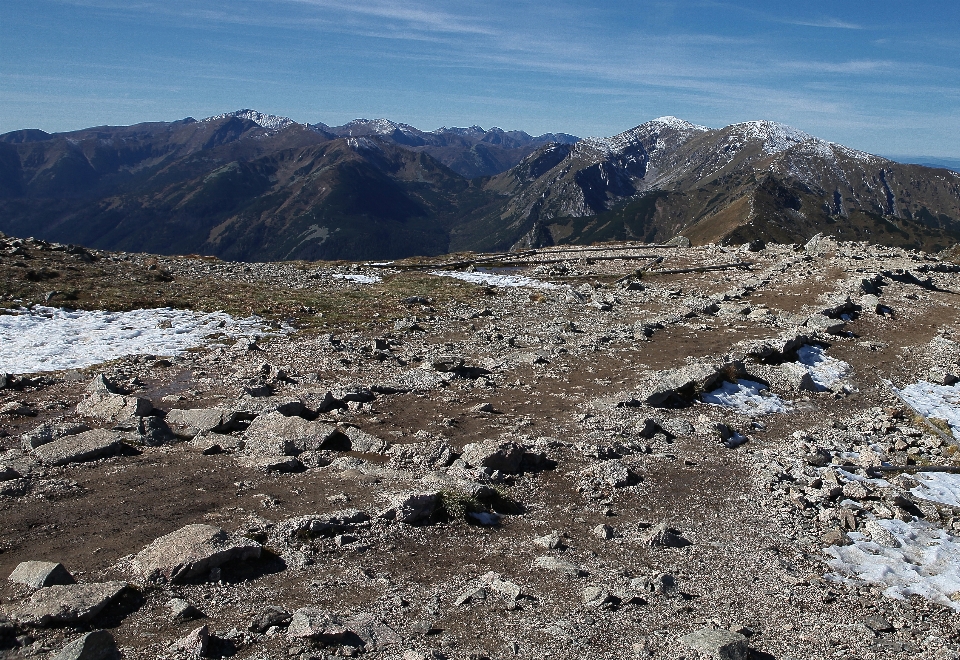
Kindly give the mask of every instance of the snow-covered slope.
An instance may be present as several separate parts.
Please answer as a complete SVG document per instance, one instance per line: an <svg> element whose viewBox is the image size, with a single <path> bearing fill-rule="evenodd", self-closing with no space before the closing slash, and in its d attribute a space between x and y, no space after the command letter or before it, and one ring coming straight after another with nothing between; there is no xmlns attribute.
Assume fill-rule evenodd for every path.
<svg viewBox="0 0 960 660"><path fill-rule="evenodd" d="M249 120L268 130L281 130L297 123L291 119L286 117L262 113L258 111L250 109L243 109L236 111L222 114L206 118L200 121L207 122L214 121L230 117L236 117Z"/></svg>

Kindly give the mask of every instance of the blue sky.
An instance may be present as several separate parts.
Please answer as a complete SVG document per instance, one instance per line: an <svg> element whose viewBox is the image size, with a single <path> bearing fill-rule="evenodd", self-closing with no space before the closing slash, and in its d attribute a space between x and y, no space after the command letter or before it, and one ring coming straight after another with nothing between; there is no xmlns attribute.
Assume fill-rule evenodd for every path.
<svg viewBox="0 0 960 660"><path fill-rule="evenodd" d="M96 125L207 116L248 107L305 122L343 123L358 117L386 117L425 129L476 124L538 133L563 131L583 136L615 134L659 115L675 115L713 128L750 119L773 119L837 142L876 153L960 157L960 2L778 2L566 2L398 0L34 0L0 3L0 132L31 127L57 132Z"/></svg>

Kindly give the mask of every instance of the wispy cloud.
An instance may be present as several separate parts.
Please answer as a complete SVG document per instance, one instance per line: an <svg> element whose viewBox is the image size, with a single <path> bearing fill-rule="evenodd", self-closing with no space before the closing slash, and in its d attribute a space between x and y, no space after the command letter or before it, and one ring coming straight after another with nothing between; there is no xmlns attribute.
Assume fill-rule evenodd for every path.
<svg viewBox="0 0 960 660"><path fill-rule="evenodd" d="M813 27L833 29L860 30L868 29L864 26L859 24L849 22L834 18L826 18L828 19L814 20L790 19L782 19L778 22L795 25Z"/></svg>

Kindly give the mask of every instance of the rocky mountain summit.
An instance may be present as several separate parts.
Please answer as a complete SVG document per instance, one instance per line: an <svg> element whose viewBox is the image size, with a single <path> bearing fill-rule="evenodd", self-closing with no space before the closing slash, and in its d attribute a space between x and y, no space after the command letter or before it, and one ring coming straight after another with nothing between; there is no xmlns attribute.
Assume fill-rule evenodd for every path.
<svg viewBox="0 0 960 660"><path fill-rule="evenodd" d="M805 244L684 247L626 243L373 263L245 263L88 250L34 239L3 238L0 253L4 305L0 334L29 319L50 342L62 318L82 319L87 310L114 309L115 344L137 339L123 312L167 306L253 316L245 335L210 334L204 345L172 355L136 353L83 368L17 369L31 353L0 355L7 373L0 378L0 647L8 658L541 658L955 658L960 651L958 624L960 373L958 258L820 237ZM96 352L74 333L62 341L64 355ZM183 321L157 321L171 333L188 331ZM48 305L71 305L65 316Z"/></svg>
<svg viewBox="0 0 960 660"><path fill-rule="evenodd" d="M682 234L696 244L737 245L754 240L783 243L804 242L819 232L837 238L936 252L960 242L960 172L899 163L835 144L771 121L752 121L713 130L672 117L657 118L613 137L581 139L560 132L536 136L493 128L443 128L428 132L385 119L359 119L338 127L305 123L248 109L207 118L88 129L59 134L27 129L0 135L0 231L102 249L174 254L205 254L238 261L302 259L392 259L467 251L493 251L617 240L664 242Z"/></svg>

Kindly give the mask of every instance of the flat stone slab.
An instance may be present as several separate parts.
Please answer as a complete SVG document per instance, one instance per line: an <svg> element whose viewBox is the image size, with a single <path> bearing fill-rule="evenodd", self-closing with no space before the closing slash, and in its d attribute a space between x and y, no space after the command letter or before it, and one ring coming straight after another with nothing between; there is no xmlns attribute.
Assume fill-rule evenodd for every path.
<svg viewBox="0 0 960 660"><path fill-rule="evenodd" d="M166 416L164 420L177 435L189 437L195 436L200 433L208 432L225 433L235 429L242 416L241 414L234 410L219 408L205 408L203 409L172 409Z"/></svg>
<svg viewBox="0 0 960 660"><path fill-rule="evenodd" d="M41 627L56 625L72 625L90 620L130 586L124 582L115 581L103 583L56 585L45 587L38 590L24 603L12 612L13 618L26 625Z"/></svg>
<svg viewBox="0 0 960 660"><path fill-rule="evenodd" d="M66 585L74 583L74 579L61 563L37 561L26 561L20 563L9 576L8 580L37 589L54 585Z"/></svg>
<svg viewBox="0 0 960 660"><path fill-rule="evenodd" d="M33 452L42 463L52 466L60 466L74 463L91 461L116 454L122 448L122 442L118 433L102 429L96 429L86 432L61 438L34 448Z"/></svg>
<svg viewBox="0 0 960 660"><path fill-rule="evenodd" d="M322 449L350 449L350 440L334 426L326 423L306 420L300 417L288 417L278 412L271 412L259 416L252 422L245 433L246 448L252 452L268 455L296 455L304 451L312 451Z"/></svg>
<svg viewBox="0 0 960 660"><path fill-rule="evenodd" d="M165 580L171 583L184 583L204 577L213 569L229 561L258 559L263 547L255 541L229 533L218 527L201 524L192 524L157 539L137 554L133 561L136 570L147 580Z"/></svg>
<svg viewBox="0 0 960 660"><path fill-rule="evenodd" d="M342 640L347 635L348 631L341 620L336 616L326 611L311 607L305 607L294 612L287 629L287 637L291 639L308 639L332 644Z"/></svg>
<svg viewBox="0 0 960 660"><path fill-rule="evenodd" d="M535 566L546 570L567 575L571 577L581 577L585 576L589 573L582 568L570 562L550 556L541 556L534 561Z"/></svg>
<svg viewBox="0 0 960 660"><path fill-rule="evenodd" d="M85 424L67 423L62 423L58 424L46 422L29 431L21 436L21 445L25 451L29 451L39 446L69 435L75 435L90 430L90 427Z"/></svg>

